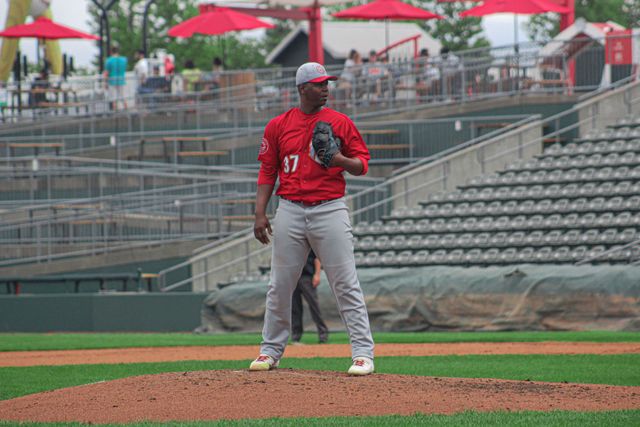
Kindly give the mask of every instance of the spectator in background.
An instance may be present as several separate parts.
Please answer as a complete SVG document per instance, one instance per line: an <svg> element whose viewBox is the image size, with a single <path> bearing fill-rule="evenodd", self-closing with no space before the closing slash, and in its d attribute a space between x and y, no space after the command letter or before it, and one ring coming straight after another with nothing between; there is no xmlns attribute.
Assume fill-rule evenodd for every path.
<svg viewBox="0 0 640 427"><path fill-rule="evenodd" d="M432 87L434 82L439 79L440 75L438 68L431 63L428 49L424 48L420 52L420 54L416 61L417 69L418 67L416 78L416 93L420 99L428 97L431 93Z"/></svg>
<svg viewBox="0 0 640 427"><path fill-rule="evenodd" d="M165 76L167 76L170 80L173 75L175 71L175 67L173 54L167 54L164 59L164 66Z"/></svg>
<svg viewBox="0 0 640 427"><path fill-rule="evenodd" d="M37 106L42 103L47 102L47 90L51 87L49 79L49 75L47 70L45 66L40 72L37 78L35 78L31 85L31 91L29 94L29 104L33 106Z"/></svg>
<svg viewBox="0 0 640 427"><path fill-rule="evenodd" d="M119 50L117 46L112 46L111 50L111 54L107 59L105 63L105 68L104 72L105 84L108 91L108 97L110 101L111 109L115 111L117 108L118 101L122 101L125 110L127 107L126 99L124 97L124 88L126 83L125 74L128 62L127 58L119 55Z"/></svg>
<svg viewBox="0 0 640 427"><path fill-rule="evenodd" d="M150 74L149 71L149 65L143 50L137 50L135 56L137 61L134 67L134 73L135 73L137 89L138 93L142 93L146 81Z"/></svg>
<svg viewBox="0 0 640 427"><path fill-rule="evenodd" d="M388 71L378 59L375 50L370 50L368 60L363 66L362 75L366 80L367 90L369 97L375 99L380 98L382 94L382 78L386 75Z"/></svg>
<svg viewBox="0 0 640 427"><path fill-rule="evenodd" d="M321 316L317 293L317 287L320 283L321 267L320 261L311 250L308 256L307 260L292 296L291 335L293 343L299 343L304 332L303 321L303 311L302 296L306 300L312 319L316 325L318 333L319 343L326 343L328 339L328 329Z"/></svg>
<svg viewBox="0 0 640 427"><path fill-rule="evenodd" d="M214 90L219 89L221 85L222 77L224 70L223 62L221 58L215 57L212 62L212 69L210 75L210 83L207 89L210 90Z"/></svg>
<svg viewBox="0 0 640 427"><path fill-rule="evenodd" d="M347 107L350 106L349 102L353 95L358 95L352 91L357 87L357 80L360 76L362 71L362 65L363 63L361 55L355 49L351 49L348 57L345 61L343 70L338 83L338 88L344 90L344 96L347 101Z"/></svg>
<svg viewBox="0 0 640 427"><path fill-rule="evenodd" d="M458 92L458 82L462 69L462 63L459 57L452 53L451 53L449 48L443 47L440 52L439 67L440 65L440 73L442 77L443 91L443 96L446 98L451 98L454 94Z"/></svg>
<svg viewBox="0 0 640 427"><path fill-rule="evenodd" d="M197 89L197 85L200 80L201 76L201 71L197 68L196 68L192 59L185 60L184 69L182 73L184 84L184 92L193 92Z"/></svg>

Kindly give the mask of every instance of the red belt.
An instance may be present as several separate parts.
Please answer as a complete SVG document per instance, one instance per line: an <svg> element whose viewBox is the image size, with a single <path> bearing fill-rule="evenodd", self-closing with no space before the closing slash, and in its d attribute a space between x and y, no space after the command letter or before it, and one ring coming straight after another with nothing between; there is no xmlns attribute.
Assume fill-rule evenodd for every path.
<svg viewBox="0 0 640 427"><path fill-rule="evenodd" d="M298 200L291 200L283 197L283 199L295 204L302 206L309 207L321 205L331 201L335 200L337 199L330 199L311 202L309 202Z"/></svg>

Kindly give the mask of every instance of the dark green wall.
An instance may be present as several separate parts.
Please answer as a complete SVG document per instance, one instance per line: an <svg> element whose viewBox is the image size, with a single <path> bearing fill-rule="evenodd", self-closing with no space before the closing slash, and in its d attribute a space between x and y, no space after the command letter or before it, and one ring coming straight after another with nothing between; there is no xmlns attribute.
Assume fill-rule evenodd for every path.
<svg viewBox="0 0 640 427"><path fill-rule="evenodd" d="M4 295L0 296L0 332L48 332L52 331L87 332L104 332L111 331L132 332L136 331L153 332L190 332L200 325L200 314L202 303L208 293L188 293L95 294L33 295L8 296Z"/></svg>
<svg viewBox="0 0 640 427"><path fill-rule="evenodd" d="M187 257L179 257L160 260L155 260L97 268L81 270L75 270L69 273L71 276L75 274L88 275L96 275L98 278L102 273L107 274L122 273L136 275L139 268L144 273L157 273L162 270L185 261ZM63 283L25 283L21 284L21 292L27 294L42 294L73 293L76 285L72 279L67 282ZM167 276L167 283L175 283L181 281L190 277L190 268L185 267L170 273ZM93 293L99 291L99 280L93 281L81 281L79 288L79 292L84 293ZM120 281L107 281L104 285L104 289L112 291L123 291L124 283ZM0 288L0 294L8 294L13 293L13 288L2 285ZM135 291L137 288L137 282L128 281L127 291ZM157 280L153 279L151 282L152 286L151 291L158 291L157 284ZM190 287L186 286L177 290L190 292ZM54 276L64 276L66 273L55 273ZM146 280L143 284L146 291L147 289Z"/></svg>

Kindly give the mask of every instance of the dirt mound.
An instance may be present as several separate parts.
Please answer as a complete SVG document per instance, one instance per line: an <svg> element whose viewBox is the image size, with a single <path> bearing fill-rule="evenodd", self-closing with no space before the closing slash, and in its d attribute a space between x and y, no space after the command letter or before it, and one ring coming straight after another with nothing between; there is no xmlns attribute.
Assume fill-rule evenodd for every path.
<svg viewBox="0 0 640 427"><path fill-rule="evenodd" d="M594 411L640 408L640 387L552 383L482 379L441 378L378 374L366 377L351 377L339 372L281 369L269 372L232 371L228 370L173 373L132 377L40 393L0 402L0 419L48 422L122 423L146 420L150 421L236 419L243 418L355 416L397 414L409 415L416 412L448 414L468 410L482 411L561 410Z"/></svg>

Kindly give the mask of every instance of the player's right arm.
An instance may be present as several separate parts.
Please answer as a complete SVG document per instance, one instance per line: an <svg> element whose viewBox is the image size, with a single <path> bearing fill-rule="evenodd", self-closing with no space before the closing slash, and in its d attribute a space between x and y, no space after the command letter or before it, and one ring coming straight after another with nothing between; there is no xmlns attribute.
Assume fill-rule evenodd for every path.
<svg viewBox="0 0 640 427"><path fill-rule="evenodd" d="M278 170L277 137L277 127L273 120L266 126L259 153L258 159L261 163L258 178L256 197L255 212L254 235L257 240L264 244L268 244L270 240L269 237L272 233L271 225L266 214L267 207L277 179Z"/></svg>

